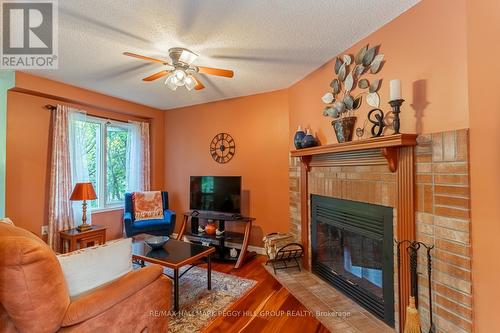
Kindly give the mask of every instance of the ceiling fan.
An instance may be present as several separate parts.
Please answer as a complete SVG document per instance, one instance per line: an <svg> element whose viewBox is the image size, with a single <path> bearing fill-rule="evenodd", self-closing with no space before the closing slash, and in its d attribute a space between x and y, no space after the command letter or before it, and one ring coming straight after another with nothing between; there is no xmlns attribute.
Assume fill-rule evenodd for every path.
<svg viewBox="0 0 500 333"><path fill-rule="evenodd" d="M179 47L169 49L170 63L166 61L137 54L128 52L123 52L124 55L148 61L159 63L165 66L165 69L143 79L143 81L153 81L165 76L167 76L165 83L170 89L174 91L179 87L183 86L188 90L200 90L206 88L195 76L196 73L201 73L225 77L232 78L234 74L233 70L228 70L192 65L198 56L198 55L188 49Z"/></svg>

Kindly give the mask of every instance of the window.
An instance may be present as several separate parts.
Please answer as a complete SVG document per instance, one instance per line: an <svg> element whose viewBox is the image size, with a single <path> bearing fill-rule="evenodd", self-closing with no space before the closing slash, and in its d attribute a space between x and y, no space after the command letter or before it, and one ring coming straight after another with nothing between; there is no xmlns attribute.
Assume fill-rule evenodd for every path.
<svg viewBox="0 0 500 333"><path fill-rule="evenodd" d="M73 165L79 165L76 163L81 163L88 173L89 180L93 183L98 199L90 202L90 207L97 209L109 208L123 205L124 199L124 195L127 190L127 148L130 132L130 125L126 123L114 122L94 117L89 116L79 119L75 119L73 125L80 138L80 143L85 157L78 161L73 161ZM74 173L78 173L73 166Z"/></svg>
<svg viewBox="0 0 500 333"><path fill-rule="evenodd" d="M112 125L106 125L106 174L106 184L105 188L106 192L106 205L110 205L123 203L125 194L127 187L126 180L126 176L128 129L123 127Z"/></svg>

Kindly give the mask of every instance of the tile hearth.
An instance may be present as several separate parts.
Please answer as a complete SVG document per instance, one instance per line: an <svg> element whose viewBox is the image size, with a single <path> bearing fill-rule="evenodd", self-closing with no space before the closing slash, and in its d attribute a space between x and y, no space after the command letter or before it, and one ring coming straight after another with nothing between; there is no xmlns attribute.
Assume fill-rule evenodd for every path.
<svg viewBox="0 0 500 333"><path fill-rule="evenodd" d="M327 328L331 331L337 333L395 333L394 329L390 327L336 289L331 286L320 278L310 272L302 270L301 272L295 269L281 270L274 274L270 266L266 266L267 271L271 274L295 297L310 311L314 313L318 311L325 313L348 313L348 316L317 316L317 319Z"/></svg>

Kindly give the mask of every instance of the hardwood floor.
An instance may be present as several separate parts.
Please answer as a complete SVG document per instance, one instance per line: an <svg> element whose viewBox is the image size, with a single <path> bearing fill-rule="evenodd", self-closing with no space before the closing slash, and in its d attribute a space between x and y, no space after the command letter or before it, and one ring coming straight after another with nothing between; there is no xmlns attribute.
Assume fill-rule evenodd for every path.
<svg viewBox="0 0 500 333"><path fill-rule="evenodd" d="M263 267L266 257L258 256L239 269L234 269L231 264L216 262L212 263L212 269L222 272L258 281L257 286L229 309L231 316L219 317L202 331L205 333L214 332L246 332L250 333L265 332L310 333L314 332L321 333L330 332L314 317L306 314L307 309L293 296L272 276ZM286 315L287 311L292 311L303 315L299 316Z"/></svg>

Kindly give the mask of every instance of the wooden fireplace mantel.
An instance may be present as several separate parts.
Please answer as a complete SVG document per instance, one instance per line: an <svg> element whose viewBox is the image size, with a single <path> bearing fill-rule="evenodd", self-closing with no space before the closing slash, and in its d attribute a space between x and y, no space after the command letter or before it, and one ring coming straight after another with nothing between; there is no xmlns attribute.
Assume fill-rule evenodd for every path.
<svg viewBox="0 0 500 333"><path fill-rule="evenodd" d="M326 145L291 151L291 157L299 157L309 170L309 168L314 156L329 154L332 157L321 159L322 163L317 161L316 166L340 165L367 165L380 164L380 159L384 158L391 172L396 172L398 163L398 158L397 153L400 147L416 145L416 134L397 134L392 135L354 141ZM366 151L372 151L371 153Z"/></svg>
<svg viewBox="0 0 500 333"><path fill-rule="evenodd" d="M414 191L415 185L414 146L416 146L417 134L397 134L362 140L320 146L291 151L291 156L301 158L300 177L301 241L304 247L304 256L303 265L306 269L310 269L309 265L310 251L310 228L308 175L312 167L345 166L381 165L387 164L390 171L396 173L396 187L397 197L395 205L397 226L395 235L398 240L415 240L415 214ZM407 256L401 256L401 273L398 277L400 326L401 332L405 319L405 308L408 303L410 291L410 285L409 262Z"/></svg>

